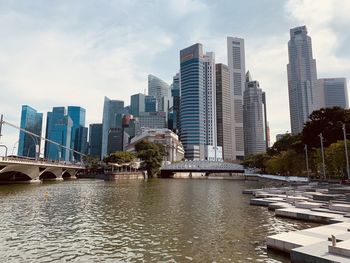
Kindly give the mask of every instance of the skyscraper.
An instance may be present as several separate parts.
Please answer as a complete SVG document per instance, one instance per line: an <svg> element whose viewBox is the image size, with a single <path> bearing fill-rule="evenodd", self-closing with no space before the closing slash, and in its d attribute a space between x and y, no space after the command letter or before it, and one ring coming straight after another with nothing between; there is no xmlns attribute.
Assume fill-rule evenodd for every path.
<svg viewBox="0 0 350 263"><path fill-rule="evenodd" d="M290 112L291 130L292 134L297 134L301 132L304 124L308 119L314 108L314 96L313 92L314 84L317 78L316 65L315 59L313 59L311 38L308 36L306 26L300 26L290 30L290 39L288 43L289 63L287 66L289 99Z"/></svg>
<svg viewBox="0 0 350 263"><path fill-rule="evenodd" d="M235 37L228 37L227 40L228 65L230 72L230 86L232 109L231 107L233 119L231 131L232 129L233 142L232 157L235 159L244 159L244 142L243 119L243 94L245 82L245 56L244 39L239 38Z"/></svg>
<svg viewBox="0 0 350 263"><path fill-rule="evenodd" d="M143 94L139 93L131 96L130 113L134 116L139 116L140 112L145 112L145 97L147 97Z"/></svg>
<svg viewBox="0 0 350 263"><path fill-rule="evenodd" d="M71 131L73 124L72 120L66 113L66 109L63 107L54 107L52 112L48 112L47 117L46 138L57 143L58 145L48 142L46 142L45 147L45 158L52 160L59 160L70 161L70 157L71 135Z"/></svg>
<svg viewBox="0 0 350 263"><path fill-rule="evenodd" d="M315 106L315 110L323 108L330 108L334 107L349 108L348 99L347 85L346 78L323 78L319 79L315 82L314 90L315 100L314 98Z"/></svg>
<svg viewBox="0 0 350 263"><path fill-rule="evenodd" d="M103 118L102 125L103 123L102 136L102 141L101 156L102 158L108 154L110 154L108 145L110 136L109 135L113 128L117 128L117 114L123 114L124 110L124 101L116 100L111 100L107 97L105 97L104 102L103 114Z"/></svg>
<svg viewBox="0 0 350 263"><path fill-rule="evenodd" d="M155 97L157 101L157 111L161 111L168 112L167 106L168 102L170 99L170 86L166 82L155 76L150 74L149 76L148 74L148 95L150 95Z"/></svg>
<svg viewBox="0 0 350 263"><path fill-rule="evenodd" d="M173 131L179 132L178 131L180 128L180 77L178 72L173 78L173 82L171 88L171 94L173 101L173 111L172 120L173 122L171 126L172 126Z"/></svg>
<svg viewBox="0 0 350 263"><path fill-rule="evenodd" d="M203 50L202 45L197 43L180 51L180 81L181 85L180 112L180 120L181 124L180 137L185 150L185 157L188 159L204 159L204 146L206 141L205 108L205 99L203 55Z"/></svg>
<svg viewBox="0 0 350 263"><path fill-rule="evenodd" d="M71 119L72 121L71 138L70 148L74 150L85 154L86 153L87 143L87 128L85 127L85 123L86 111L84 108L77 106L68 106L68 115ZM81 160L81 155L74 153L75 154L71 155L71 160L75 159L76 160Z"/></svg>
<svg viewBox="0 0 350 263"><path fill-rule="evenodd" d="M94 123L96 124L90 124L89 129L89 154L94 157L101 159L102 138L102 124L98 123Z"/></svg>
<svg viewBox="0 0 350 263"><path fill-rule="evenodd" d="M262 153L266 152L266 137L265 116L263 102L263 93L259 86L259 81L252 81L249 70L246 75L246 80L245 85L243 110L244 120L244 126L245 152L246 156L253 154Z"/></svg>
<svg viewBox="0 0 350 263"><path fill-rule="evenodd" d="M143 111L148 112L156 112L157 110L157 101L155 97L150 95L146 96L145 97L145 110Z"/></svg>
<svg viewBox="0 0 350 263"><path fill-rule="evenodd" d="M231 102L230 83L230 73L229 69L226 65L222 64L216 64L216 105L217 127L217 144L222 147L223 157L224 161L233 161L233 150L232 117L232 112L231 108L232 104Z"/></svg>
<svg viewBox="0 0 350 263"><path fill-rule="evenodd" d="M22 105L20 129L24 129L41 137L42 129L42 120L43 114L38 112L33 108L27 105ZM21 130L19 134L18 151L18 156L24 156L28 157L35 158L39 157L41 141L41 139L35 136L26 133Z"/></svg>

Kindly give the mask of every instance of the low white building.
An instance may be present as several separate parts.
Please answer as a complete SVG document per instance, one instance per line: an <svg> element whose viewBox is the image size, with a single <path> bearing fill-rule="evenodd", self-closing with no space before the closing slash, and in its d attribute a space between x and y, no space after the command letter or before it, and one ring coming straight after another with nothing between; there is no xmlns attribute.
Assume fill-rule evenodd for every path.
<svg viewBox="0 0 350 263"><path fill-rule="evenodd" d="M221 146L205 145L205 156L206 160L211 161L217 161L222 162L223 160L222 152L222 148Z"/></svg>
<svg viewBox="0 0 350 263"><path fill-rule="evenodd" d="M130 143L127 147L127 151L135 151L135 144L142 140L146 140L150 142L163 144L167 152L167 156L164 161L168 161L170 162L181 161L184 157L184 149L178 137L175 133L168 129L144 129L140 135L135 137L131 139Z"/></svg>

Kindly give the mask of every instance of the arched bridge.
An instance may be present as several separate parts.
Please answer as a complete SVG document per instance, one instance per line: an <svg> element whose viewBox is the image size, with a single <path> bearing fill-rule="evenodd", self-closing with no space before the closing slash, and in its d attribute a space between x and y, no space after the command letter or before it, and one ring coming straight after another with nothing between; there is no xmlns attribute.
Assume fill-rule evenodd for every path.
<svg viewBox="0 0 350 263"><path fill-rule="evenodd" d="M0 157L0 182L29 182L33 180L54 179L60 179L73 177L81 170L85 169L85 167L81 165L68 164L60 162L39 161L10 157Z"/></svg>
<svg viewBox="0 0 350 263"><path fill-rule="evenodd" d="M192 173L203 173L207 176L214 174L223 173L232 175L233 174L244 174L244 169L242 165L238 164L222 162L208 161L184 161L182 162L174 163L166 165L161 168L161 177L173 177L175 173L190 173L190 178Z"/></svg>

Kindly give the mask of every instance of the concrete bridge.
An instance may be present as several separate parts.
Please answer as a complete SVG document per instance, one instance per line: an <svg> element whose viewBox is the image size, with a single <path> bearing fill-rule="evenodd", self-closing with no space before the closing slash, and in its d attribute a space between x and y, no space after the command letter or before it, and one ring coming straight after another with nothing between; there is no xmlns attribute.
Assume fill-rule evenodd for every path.
<svg viewBox="0 0 350 263"><path fill-rule="evenodd" d="M161 177L173 177L177 173L188 173L191 178L193 173L201 173L208 177L211 174L229 174L230 176L235 175L243 175L245 171L242 165L238 164L222 162L208 161L185 161L176 163L166 165L161 168Z"/></svg>
<svg viewBox="0 0 350 263"><path fill-rule="evenodd" d="M62 179L75 177L78 172L85 169L85 167L81 165L68 164L60 162L54 162L37 160L26 159L15 157L0 157L0 183L15 182L33 182L48 179L62 180Z"/></svg>

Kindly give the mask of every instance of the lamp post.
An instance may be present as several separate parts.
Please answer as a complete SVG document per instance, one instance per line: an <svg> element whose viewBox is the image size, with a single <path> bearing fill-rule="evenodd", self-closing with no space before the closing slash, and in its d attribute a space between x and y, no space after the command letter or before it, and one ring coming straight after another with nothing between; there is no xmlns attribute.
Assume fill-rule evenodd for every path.
<svg viewBox="0 0 350 263"><path fill-rule="evenodd" d="M346 127L344 122L342 126L342 127L344 139L344 143L345 153L346 159L347 175L348 179L350 179L349 163L348 152L347 146L346 131Z"/></svg>
<svg viewBox="0 0 350 263"><path fill-rule="evenodd" d="M304 149L305 151L306 163L307 175L309 181L310 179L309 170L308 155L308 151L307 146L305 143Z"/></svg>
<svg viewBox="0 0 350 263"><path fill-rule="evenodd" d="M326 179L325 166L324 150L323 149L323 137L321 132L319 135L320 139L321 149L322 161L323 175L324 179Z"/></svg>

